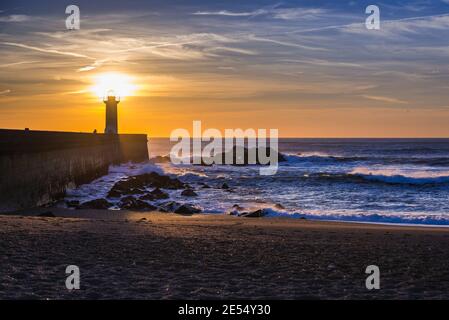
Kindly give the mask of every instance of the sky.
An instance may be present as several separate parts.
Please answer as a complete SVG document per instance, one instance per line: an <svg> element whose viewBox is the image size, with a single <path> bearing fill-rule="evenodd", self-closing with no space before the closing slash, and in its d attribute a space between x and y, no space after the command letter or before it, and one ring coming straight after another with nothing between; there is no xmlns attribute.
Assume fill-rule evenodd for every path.
<svg viewBox="0 0 449 320"><path fill-rule="evenodd" d="M123 98L119 105L119 131L125 133L146 133L153 137L166 136L179 127L192 131L192 121L201 120L203 128L232 129L278 129L281 137L449 137L449 0L289 1L81 1L16 1L2 0L0 7L0 128L28 128L36 130L83 131L104 130L104 103L90 90L99 74L111 72L123 74L130 78L135 88L134 95ZM81 13L80 30L67 30L65 7L71 4L78 5ZM365 26L367 5L376 5L380 8L381 30L368 30Z"/></svg>

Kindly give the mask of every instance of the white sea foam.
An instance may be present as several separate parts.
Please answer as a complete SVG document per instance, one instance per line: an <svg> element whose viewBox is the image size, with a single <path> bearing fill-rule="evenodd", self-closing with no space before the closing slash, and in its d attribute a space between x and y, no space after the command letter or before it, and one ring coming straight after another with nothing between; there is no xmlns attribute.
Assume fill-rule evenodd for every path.
<svg viewBox="0 0 449 320"><path fill-rule="evenodd" d="M368 180L377 181L394 184L413 184L417 185L428 184L434 184L449 183L449 171L434 170L430 169L425 170L416 168L382 168L378 169L374 168L356 168L349 174L351 175L358 176Z"/></svg>

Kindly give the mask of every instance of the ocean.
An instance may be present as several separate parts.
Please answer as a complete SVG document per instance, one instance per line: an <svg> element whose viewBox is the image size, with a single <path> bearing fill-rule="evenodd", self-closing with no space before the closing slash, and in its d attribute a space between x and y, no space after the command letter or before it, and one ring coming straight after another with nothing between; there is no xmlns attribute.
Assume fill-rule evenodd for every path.
<svg viewBox="0 0 449 320"><path fill-rule="evenodd" d="M282 217L378 223L422 224L427 225L449 225L449 139L292 139L279 139L279 151L287 158L286 162L279 163L277 174L270 176L261 176L257 165L243 166L220 165L206 166L140 163L142 164L127 164L111 167L108 175L87 184L68 191L66 200L77 200L81 202L104 197L115 182L129 176L152 171L173 175L195 187L198 197L187 198L180 195L180 190L169 191L171 200L197 205L205 212L213 214L229 213L235 204L250 210L265 208L268 213L267 217ZM165 138L150 139L150 157L169 154L172 144ZM232 192L218 188L225 182L231 187ZM213 188L201 189L200 183L205 183Z"/></svg>

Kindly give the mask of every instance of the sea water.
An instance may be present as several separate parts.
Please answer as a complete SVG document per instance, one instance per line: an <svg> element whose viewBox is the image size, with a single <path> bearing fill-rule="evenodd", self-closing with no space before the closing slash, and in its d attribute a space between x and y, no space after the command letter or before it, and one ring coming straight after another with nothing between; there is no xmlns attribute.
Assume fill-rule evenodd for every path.
<svg viewBox="0 0 449 320"><path fill-rule="evenodd" d="M154 164L126 164L110 168L109 174L89 184L68 192L67 200L77 200L84 201L105 196L114 183L129 176L152 171L173 175L193 186L199 197L184 197L180 195L181 190L170 191L171 200L198 205L207 213L229 213L233 205L237 204L249 210L268 208L268 217L281 216L322 220L336 220L366 222L441 225L449 225L449 139L279 139L279 151L286 156L287 161L279 163L277 174L270 176L260 176L258 165L240 166L224 165L202 166L184 164L176 166L170 163ZM173 144L167 139L150 139L150 156L168 155ZM219 188L225 181L233 190L227 191ZM206 183L211 189L202 189L199 183Z"/></svg>

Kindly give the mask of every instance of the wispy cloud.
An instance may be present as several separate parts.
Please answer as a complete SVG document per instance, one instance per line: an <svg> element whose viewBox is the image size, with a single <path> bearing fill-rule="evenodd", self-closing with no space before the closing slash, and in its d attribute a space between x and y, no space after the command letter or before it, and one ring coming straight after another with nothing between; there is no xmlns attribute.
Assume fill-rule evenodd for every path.
<svg viewBox="0 0 449 320"><path fill-rule="evenodd" d="M198 11L192 14L195 15L209 15L226 16L239 17L243 17L254 16L262 14L266 11L262 10L257 10L249 12L234 12L226 10L222 10L218 11Z"/></svg>
<svg viewBox="0 0 449 320"><path fill-rule="evenodd" d="M19 61L17 62L10 63L4 64L0 64L0 68L6 68L20 65L36 63L39 61Z"/></svg>
<svg viewBox="0 0 449 320"><path fill-rule="evenodd" d="M245 17L268 16L275 19L289 20L306 19L313 19L323 15L328 12L327 10L318 8L278 8L279 4L274 6L258 9L251 11L245 11L239 12L226 10L212 11L198 11L192 14L194 15L213 16Z"/></svg>
<svg viewBox="0 0 449 320"><path fill-rule="evenodd" d="M9 42L0 42L0 44L17 47L21 48L40 52L44 53L62 55L88 59L95 60L95 58L89 57L89 56L73 52L62 51L55 49L47 48L43 48L32 46L26 44Z"/></svg>
<svg viewBox="0 0 449 320"><path fill-rule="evenodd" d="M27 21L31 19L31 17L26 15L10 15L6 16L0 16L0 22L8 23L9 22L22 22ZM1 10L0 12L1 14Z"/></svg>
<svg viewBox="0 0 449 320"><path fill-rule="evenodd" d="M246 55L257 55L257 52L253 50L249 50L245 49L228 47L212 47L214 48L209 48L206 50L207 52L214 51L214 52L219 51L217 52L222 51L236 53Z"/></svg>
<svg viewBox="0 0 449 320"><path fill-rule="evenodd" d="M313 59L284 59L280 60L281 62L294 63L303 64L307 64L319 66L338 67L346 67L365 68L367 67L360 64L348 62L333 61L320 59L315 59L311 58Z"/></svg>
<svg viewBox="0 0 449 320"><path fill-rule="evenodd" d="M365 28L364 24L350 24L337 27L345 32L356 34L367 34L368 31L372 36L394 37L403 34L415 35L426 30L449 30L449 14L439 14L441 15L422 16L399 19L381 21L381 28L375 32L371 32Z"/></svg>
<svg viewBox="0 0 449 320"><path fill-rule="evenodd" d="M382 96L364 95L362 95L363 98L376 101L387 103L398 104L408 104L408 102L406 101L395 98Z"/></svg>

